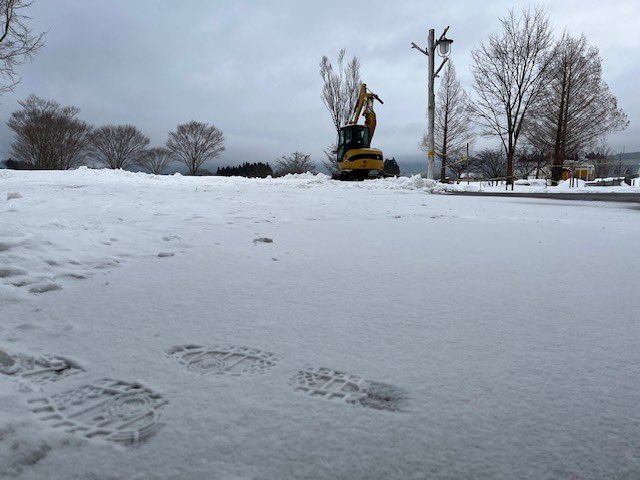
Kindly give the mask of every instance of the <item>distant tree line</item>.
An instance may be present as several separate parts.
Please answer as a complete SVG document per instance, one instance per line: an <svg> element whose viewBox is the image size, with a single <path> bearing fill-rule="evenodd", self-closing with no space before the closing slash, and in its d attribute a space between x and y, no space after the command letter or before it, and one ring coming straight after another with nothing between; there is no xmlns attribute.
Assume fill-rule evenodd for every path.
<svg viewBox="0 0 640 480"><path fill-rule="evenodd" d="M456 179L466 178L468 174L473 178L489 180L493 183L503 182L507 179L508 169L507 156L502 148L485 148L448 166L449 171L453 173ZM613 155L609 149L603 146L585 154L582 158L576 154L571 158L565 159L572 161L572 167L578 167L582 165L593 165L595 177L627 177L637 174L637 167L623 161L621 156ZM515 178L547 178L550 171L554 165L548 155L528 146L521 149L515 157L513 168Z"/></svg>
<svg viewBox="0 0 640 480"><path fill-rule="evenodd" d="M166 172L171 162L176 161L184 163L190 175L198 175L202 164L217 157L225 150L223 133L212 124L193 121L178 125L175 131L169 132L165 147L148 148L151 140L133 125L107 125L95 128L79 118L80 109L73 106L62 106L57 102L32 95L25 100L18 102L21 108L11 114L8 125L14 136L10 151L11 158L7 165L18 165L23 168L52 170L69 169L92 163L111 169L126 169L136 166L150 173L161 174Z"/></svg>
<svg viewBox="0 0 640 480"><path fill-rule="evenodd" d="M246 162L241 165L235 166L218 167L216 175L223 176L241 176L253 178L264 178L275 175L271 167L268 163L263 163L259 162L255 163L250 163Z"/></svg>
<svg viewBox="0 0 640 480"><path fill-rule="evenodd" d="M14 137L10 150L10 159L4 162L10 168L48 170L62 170L75 168L82 165L96 165L112 169L130 169L136 167L153 174L163 174L167 172L171 163L177 161L185 165L190 175L213 175L202 167L205 162L215 159L225 150L223 133L212 124L194 121L178 125L174 131L169 132L165 146L150 147L150 139L133 125L105 125L96 128L79 118L80 109L73 106L62 106L57 101L44 99L32 94L27 99L18 102L20 108L12 113L7 123ZM310 172L315 173L316 166L310 155L297 151L279 158L274 169L267 163L258 162L218 168L216 174L223 176L267 177Z"/></svg>

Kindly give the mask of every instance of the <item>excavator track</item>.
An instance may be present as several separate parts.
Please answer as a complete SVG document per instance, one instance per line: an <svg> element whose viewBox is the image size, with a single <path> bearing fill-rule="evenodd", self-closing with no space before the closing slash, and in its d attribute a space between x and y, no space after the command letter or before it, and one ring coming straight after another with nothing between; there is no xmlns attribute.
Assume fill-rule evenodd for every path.
<svg viewBox="0 0 640 480"><path fill-rule="evenodd" d="M357 172L352 171L348 172L340 172L332 174L332 179L340 181L360 181L380 179L384 178L393 177L394 175L383 172L375 173L371 171Z"/></svg>

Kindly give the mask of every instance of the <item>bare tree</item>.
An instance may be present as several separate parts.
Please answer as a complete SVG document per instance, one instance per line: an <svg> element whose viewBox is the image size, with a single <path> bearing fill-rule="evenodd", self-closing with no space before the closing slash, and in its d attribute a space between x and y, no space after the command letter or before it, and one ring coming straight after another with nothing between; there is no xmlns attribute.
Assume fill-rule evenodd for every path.
<svg viewBox="0 0 640 480"><path fill-rule="evenodd" d="M533 10L525 9L518 15L512 10L501 20L502 30L500 34L490 36L487 42L472 51L475 100L473 104L473 112L485 135L497 136L501 142L507 158L507 169L506 173L508 184L513 184L513 165L519 138L523 131L523 126L532 106L538 98L542 89L544 75L550 62L549 48L551 44L551 29L546 11L538 7Z"/></svg>
<svg viewBox="0 0 640 480"><path fill-rule="evenodd" d="M455 69L450 60L445 69L441 83L437 94L435 114L435 142L440 151L436 152L441 164L441 180L445 179L450 157L459 159L462 157L467 143L471 140L470 117L469 103L468 98L457 77ZM429 151L428 140L428 133L425 133L419 147L425 152Z"/></svg>
<svg viewBox="0 0 640 480"><path fill-rule="evenodd" d="M336 141L341 127L349 123L354 112L358 97L360 86L362 82L360 76L360 60L355 56L345 65L346 48L340 50L335 68L327 56L322 56L320 64L320 74L323 81L323 85L321 97L324 104L329 111L334 126L336 130ZM328 161L322 163L331 172L336 172L338 169L336 157L329 152L337 151L337 145L333 143L325 152Z"/></svg>
<svg viewBox="0 0 640 480"><path fill-rule="evenodd" d="M322 161L323 167L331 174L339 172L339 169L337 159L337 150L338 152L337 144L334 143L327 148L323 150L324 156L325 154L326 159Z"/></svg>
<svg viewBox="0 0 640 480"><path fill-rule="evenodd" d="M26 100L19 102L21 109L12 113L7 124L14 134L14 141L11 147L11 156L16 160L27 164L33 169L69 169L81 164L81 156L86 150L88 145L91 126L87 123L78 119L79 108L71 106L63 107L54 101L42 99L32 94Z"/></svg>
<svg viewBox="0 0 640 480"><path fill-rule="evenodd" d="M16 67L32 57L43 45L44 33L34 34L28 25L30 18L23 12L31 7L33 2L28 0L0 0L0 94L11 91L20 81L16 73Z"/></svg>
<svg viewBox="0 0 640 480"><path fill-rule="evenodd" d="M471 156L468 158L461 154L454 156L448 155L448 159L447 168L454 173L455 177L459 180L469 173L475 171L475 164L476 158Z"/></svg>
<svg viewBox="0 0 640 480"><path fill-rule="evenodd" d="M213 125L196 121L192 121L187 123L178 125L176 131L169 133L169 137L166 145L168 150L187 166L190 175L197 175L199 169L204 162L211 160L217 157L225 150L224 143L225 139L223 133Z"/></svg>
<svg viewBox="0 0 640 480"><path fill-rule="evenodd" d="M534 175L536 179L539 178L544 168L548 163L548 156L543 152L534 148L528 147L521 150L516 157L514 166L516 174L526 180L529 176Z"/></svg>
<svg viewBox="0 0 640 480"><path fill-rule="evenodd" d="M148 137L143 134L133 125L107 125L94 130L90 136L90 144L89 148L90 156L100 164L108 168L115 169L125 169L136 163L142 153L150 142Z"/></svg>
<svg viewBox="0 0 640 480"><path fill-rule="evenodd" d="M498 148L494 149L485 149L480 151L473 159L473 168L474 172L479 173L484 178L488 180L498 182L506 177L507 167L506 155L503 148Z"/></svg>
<svg viewBox="0 0 640 480"><path fill-rule="evenodd" d="M315 173L315 165L311 159L311 156L297 151L288 156L282 156L276 163L275 176L281 176L289 174Z"/></svg>
<svg viewBox="0 0 640 480"><path fill-rule="evenodd" d="M140 166L150 173L158 175L164 174L173 160L172 154L168 149L160 147L146 149L139 157L137 163Z"/></svg>
<svg viewBox="0 0 640 480"><path fill-rule="evenodd" d="M612 153L611 148L603 140L594 150L586 154L585 158L594 163L595 175L598 178L603 178L608 176L613 173L612 164L610 160Z"/></svg>
<svg viewBox="0 0 640 480"><path fill-rule="evenodd" d="M534 105L533 114L527 124L527 139L540 150L547 152L552 156L552 179L555 183L561 179L564 159L573 157L586 148L592 147L612 131L625 129L629 123L626 115L617 105L617 99L610 91L602 76L602 62L597 48L589 46L584 35L578 38L564 34L554 48L555 54L544 78L544 89Z"/></svg>
<svg viewBox="0 0 640 480"><path fill-rule="evenodd" d="M610 161L612 175L616 177L627 177L632 175L637 172L637 166L629 163L626 158L625 149L620 152L609 156L609 163Z"/></svg>

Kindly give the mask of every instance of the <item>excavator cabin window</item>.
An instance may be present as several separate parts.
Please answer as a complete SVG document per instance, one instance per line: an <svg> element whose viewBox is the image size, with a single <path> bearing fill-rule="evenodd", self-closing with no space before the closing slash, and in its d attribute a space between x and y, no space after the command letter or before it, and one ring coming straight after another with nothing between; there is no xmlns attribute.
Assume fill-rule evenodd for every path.
<svg viewBox="0 0 640 480"><path fill-rule="evenodd" d="M340 129L338 151L338 161L342 161L344 155L349 149L364 148L369 148L370 144L369 131L368 127L354 124L345 126Z"/></svg>

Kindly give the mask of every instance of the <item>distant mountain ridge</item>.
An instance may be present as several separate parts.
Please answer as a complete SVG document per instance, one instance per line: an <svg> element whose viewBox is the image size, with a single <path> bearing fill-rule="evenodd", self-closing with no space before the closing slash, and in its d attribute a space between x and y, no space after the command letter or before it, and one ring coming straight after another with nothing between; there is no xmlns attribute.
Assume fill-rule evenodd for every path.
<svg viewBox="0 0 640 480"><path fill-rule="evenodd" d="M615 154L611 154L608 158L614 160L619 160L621 156L623 161L635 161L640 162L640 152L632 152L628 153L623 153L622 155L619 153Z"/></svg>

